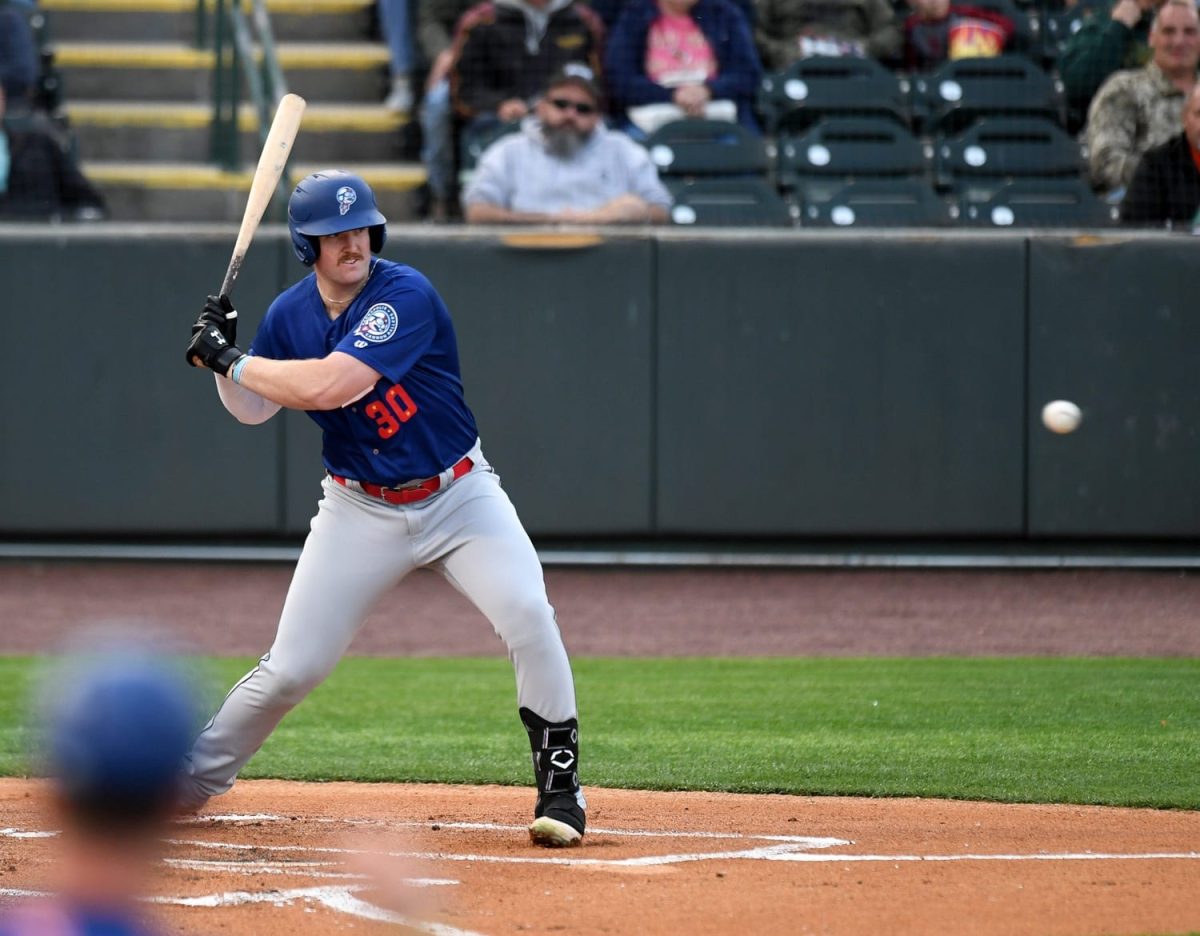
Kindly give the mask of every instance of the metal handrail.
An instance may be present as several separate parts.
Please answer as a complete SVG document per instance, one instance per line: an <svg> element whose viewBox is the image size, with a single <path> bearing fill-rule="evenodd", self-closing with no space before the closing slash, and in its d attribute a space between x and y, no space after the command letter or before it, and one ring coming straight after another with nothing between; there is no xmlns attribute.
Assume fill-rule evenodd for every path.
<svg viewBox="0 0 1200 936"><path fill-rule="evenodd" d="M211 8L212 46L214 56L213 79L213 112L210 147L212 160L224 169L235 170L241 166L239 114L243 98L243 82L257 117L257 133L260 144L265 142L276 106L288 90L279 59L269 14L264 0L197 0L196 24L197 42L201 47L208 46L209 9ZM242 9L249 4L252 16L249 20ZM281 187L287 183L281 178Z"/></svg>

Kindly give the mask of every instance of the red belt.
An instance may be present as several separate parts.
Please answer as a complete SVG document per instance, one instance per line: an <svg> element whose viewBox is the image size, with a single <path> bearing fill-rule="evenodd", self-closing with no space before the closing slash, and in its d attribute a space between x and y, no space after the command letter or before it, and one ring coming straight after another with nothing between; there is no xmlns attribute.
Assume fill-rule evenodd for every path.
<svg viewBox="0 0 1200 936"><path fill-rule="evenodd" d="M401 505L423 500L431 496L442 488L441 476L436 476L402 488L389 488L366 482L354 482L343 477L331 474L330 476L335 482L344 486L355 486L367 495L379 498L391 504ZM465 456L452 467L452 480L456 480L470 471L474 464L470 458Z"/></svg>

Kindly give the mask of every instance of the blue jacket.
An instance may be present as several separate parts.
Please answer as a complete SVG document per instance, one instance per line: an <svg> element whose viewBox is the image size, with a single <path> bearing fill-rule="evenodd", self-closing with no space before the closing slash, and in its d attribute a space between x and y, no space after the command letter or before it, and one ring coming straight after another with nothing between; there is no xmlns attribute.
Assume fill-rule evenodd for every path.
<svg viewBox="0 0 1200 936"><path fill-rule="evenodd" d="M739 123L757 131L758 125L753 112L753 104L762 73L762 68L745 15L729 0L699 0L689 12L709 42L717 62L718 75L708 83L714 100L727 99L737 103ZM648 30L661 13L655 0L629 0L609 38L606 51L605 77L608 90L618 113L623 114L626 107L671 101L673 90L651 81L644 72Z"/></svg>

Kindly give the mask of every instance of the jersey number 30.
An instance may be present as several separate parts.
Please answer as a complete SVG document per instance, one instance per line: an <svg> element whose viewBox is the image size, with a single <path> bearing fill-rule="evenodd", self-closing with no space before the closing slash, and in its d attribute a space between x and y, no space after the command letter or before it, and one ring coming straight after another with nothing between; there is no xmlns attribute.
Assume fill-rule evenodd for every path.
<svg viewBox="0 0 1200 936"><path fill-rule="evenodd" d="M409 395L399 383L389 389L384 396L384 402L374 401L365 406L365 413L377 423L379 436L386 439L396 434L402 424L407 422L418 411L418 407Z"/></svg>

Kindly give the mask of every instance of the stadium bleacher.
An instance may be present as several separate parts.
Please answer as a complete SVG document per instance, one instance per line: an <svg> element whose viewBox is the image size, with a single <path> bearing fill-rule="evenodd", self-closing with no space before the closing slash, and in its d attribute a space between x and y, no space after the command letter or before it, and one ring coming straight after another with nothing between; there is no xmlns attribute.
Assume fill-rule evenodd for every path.
<svg viewBox="0 0 1200 936"><path fill-rule="evenodd" d="M683 208L672 220L688 226L738 223L830 227L877 225L1108 226L1117 212L1088 187L1085 156L1069 126L1055 63L1097 0L1063 8L1058 0L978 0L1018 24L1010 53L992 58L956 59L929 73L911 75L866 58L807 57L763 78L757 99L764 137L727 123L691 119L664 126L644 143ZM184 205L206 170L234 195L171 213L174 218L233 218L237 213L241 180L217 173L204 162L211 53L191 46L192 0L163 0L123 16L130 3L72 0L44 0L36 11L44 68L39 107L71 126L82 160L109 196L118 192L114 217L163 217L147 195L129 194L129 187L166 189ZM384 64L370 34L369 0L324 0L299 6L294 0L267 0L272 15L285 19L281 59L293 89L316 91L319 82L346 93L325 103L318 91L297 149L300 162L371 162L384 188L404 197L390 206L399 221L407 217L406 193L421 182L421 168L403 163L396 135L407 121L362 103L376 98ZM462 141L461 167L468 171L492 137ZM323 46L315 40L337 16L342 30ZM336 62L329 58L336 44L343 56ZM154 68L154 56L171 54Z"/></svg>

